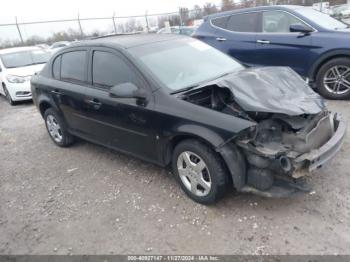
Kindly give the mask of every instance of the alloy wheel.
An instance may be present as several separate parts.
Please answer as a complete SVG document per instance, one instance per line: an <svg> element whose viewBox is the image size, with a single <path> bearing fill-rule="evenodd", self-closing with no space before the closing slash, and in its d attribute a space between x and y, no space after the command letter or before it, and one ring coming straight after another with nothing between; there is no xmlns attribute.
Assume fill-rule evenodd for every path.
<svg viewBox="0 0 350 262"><path fill-rule="evenodd" d="M349 92L350 88L350 67L346 66L338 65L332 67L326 72L323 80L324 86L328 92L333 94L340 95Z"/></svg>
<svg viewBox="0 0 350 262"><path fill-rule="evenodd" d="M208 195L211 189L211 183L212 185L210 174L207 166L203 159L194 153L189 151L186 151L181 153L178 157L177 162L177 167L180 178L185 187L195 195L202 197Z"/></svg>
<svg viewBox="0 0 350 262"><path fill-rule="evenodd" d="M54 116L52 115L48 115L46 119L46 122L49 133L52 138L58 143L59 143L62 141L63 137L62 131L60 126L58 122Z"/></svg>

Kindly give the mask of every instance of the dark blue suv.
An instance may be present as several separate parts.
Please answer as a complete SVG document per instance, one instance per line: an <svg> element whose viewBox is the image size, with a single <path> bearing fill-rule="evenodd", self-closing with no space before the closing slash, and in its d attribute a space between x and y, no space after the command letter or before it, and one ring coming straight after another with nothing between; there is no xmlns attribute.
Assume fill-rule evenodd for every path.
<svg viewBox="0 0 350 262"><path fill-rule="evenodd" d="M289 66L310 82L323 96L333 99L341 99L350 98L350 30L348 25L309 7L297 6L263 6L220 13L208 16L195 33L194 36L237 59L249 66Z"/></svg>

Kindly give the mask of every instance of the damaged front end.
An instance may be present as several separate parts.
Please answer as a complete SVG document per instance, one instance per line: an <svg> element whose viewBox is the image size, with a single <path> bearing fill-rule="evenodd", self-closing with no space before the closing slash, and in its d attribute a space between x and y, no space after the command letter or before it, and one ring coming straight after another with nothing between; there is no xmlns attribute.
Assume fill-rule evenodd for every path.
<svg viewBox="0 0 350 262"><path fill-rule="evenodd" d="M247 161L248 165L246 176L246 186L242 188L242 191L252 192L272 197L274 193L283 194L294 193L295 189L308 190L296 179L298 179L321 167L332 158L340 149L345 137L346 129L346 124L336 115L325 110L317 114L291 117L278 115L271 116L271 118L260 121L257 126L255 136L250 138L244 136L238 136L233 142L242 149ZM273 188L277 183L284 188L284 190Z"/></svg>
<svg viewBox="0 0 350 262"><path fill-rule="evenodd" d="M270 68L247 69L224 78L213 81L181 96L183 100L227 114L254 122L256 125L242 131L217 149L225 160L232 175L234 184L237 190L243 192L249 192L269 197L284 197L307 189L300 178L321 167L332 158L340 150L346 134L346 124L338 114L330 112L326 109L323 99L310 88L306 84L295 72L287 68ZM241 157L233 154L229 148L238 148L243 153ZM245 162L244 166L231 163L234 158L236 162Z"/></svg>

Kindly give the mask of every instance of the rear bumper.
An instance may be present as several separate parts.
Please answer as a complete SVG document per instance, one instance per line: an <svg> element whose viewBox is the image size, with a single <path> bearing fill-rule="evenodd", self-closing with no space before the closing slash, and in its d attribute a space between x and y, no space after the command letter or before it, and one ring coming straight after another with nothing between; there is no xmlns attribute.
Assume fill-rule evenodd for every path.
<svg viewBox="0 0 350 262"><path fill-rule="evenodd" d="M298 165L304 167L305 171L311 172L321 167L335 157L337 153L341 148L346 136L347 129L347 125L345 121L336 116L335 123L337 126L334 134L329 141L319 148L313 150L298 157L293 161ZM300 177L296 175L300 172L296 172L294 177Z"/></svg>

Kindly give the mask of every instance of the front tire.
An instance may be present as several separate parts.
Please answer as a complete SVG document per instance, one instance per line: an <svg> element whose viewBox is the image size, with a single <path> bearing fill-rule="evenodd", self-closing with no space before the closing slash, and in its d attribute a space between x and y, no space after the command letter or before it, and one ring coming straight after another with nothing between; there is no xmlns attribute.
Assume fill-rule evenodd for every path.
<svg viewBox="0 0 350 262"><path fill-rule="evenodd" d="M319 93L326 98L339 100L342 99L350 99L350 58L337 58L329 61L324 64L319 70L317 74L316 79L317 88Z"/></svg>
<svg viewBox="0 0 350 262"><path fill-rule="evenodd" d="M223 197L227 190L229 181L228 173L225 165L219 155L210 147L204 143L194 139L190 139L181 142L174 148L172 159L172 170L183 191L193 200L202 204L211 204Z"/></svg>
<svg viewBox="0 0 350 262"><path fill-rule="evenodd" d="M55 144L61 147L67 147L71 145L74 141L74 137L70 134L69 133L62 119L59 115L54 109L50 108L45 111L44 116L46 127L50 137Z"/></svg>
<svg viewBox="0 0 350 262"><path fill-rule="evenodd" d="M10 94L7 89L5 85L3 83L3 88L5 95L5 97L10 105L15 105L15 103L12 99Z"/></svg>

